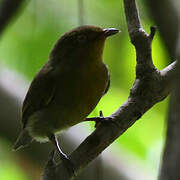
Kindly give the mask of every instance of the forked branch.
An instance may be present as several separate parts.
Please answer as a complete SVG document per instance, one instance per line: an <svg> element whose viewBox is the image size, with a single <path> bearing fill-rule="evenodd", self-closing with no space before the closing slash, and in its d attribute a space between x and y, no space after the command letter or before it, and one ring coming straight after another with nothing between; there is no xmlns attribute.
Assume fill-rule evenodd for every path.
<svg viewBox="0 0 180 180"><path fill-rule="evenodd" d="M173 78L173 73L176 68L176 61L161 71L158 70L154 65L152 59L152 53L151 46L153 38L155 34L155 28L153 27L150 28L150 34L146 33L141 26L139 18L135 0L124 0L124 5L129 35L132 43L136 49L136 58L137 62L136 71L136 78L134 83L130 91L130 95L125 103L119 107L119 109L110 116L103 119L106 120L110 119L117 123L103 123L98 126L93 133L86 138L80 145L69 157L74 166L76 175L89 163L94 159L107 147L121 135L131 126L147 111L155 104L161 101L168 96L171 90L171 86ZM68 174L62 163L56 164L53 160L54 155L52 155L46 167L43 175L42 180L68 180L73 179L72 175Z"/></svg>

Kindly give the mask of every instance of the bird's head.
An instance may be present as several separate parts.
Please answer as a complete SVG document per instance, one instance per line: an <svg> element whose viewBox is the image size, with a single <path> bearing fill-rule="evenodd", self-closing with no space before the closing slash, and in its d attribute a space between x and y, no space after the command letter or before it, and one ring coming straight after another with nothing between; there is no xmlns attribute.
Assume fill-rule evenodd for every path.
<svg viewBox="0 0 180 180"><path fill-rule="evenodd" d="M80 59L91 59L89 60L97 59L101 59L104 46L104 41L105 43L106 38L119 32L120 31L114 28L109 28L103 29L99 27L93 26L80 26L66 33L62 36L60 38L56 43L50 55L50 59L54 59L57 61L62 58L63 59L70 60L75 59L79 60Z"/></svg>

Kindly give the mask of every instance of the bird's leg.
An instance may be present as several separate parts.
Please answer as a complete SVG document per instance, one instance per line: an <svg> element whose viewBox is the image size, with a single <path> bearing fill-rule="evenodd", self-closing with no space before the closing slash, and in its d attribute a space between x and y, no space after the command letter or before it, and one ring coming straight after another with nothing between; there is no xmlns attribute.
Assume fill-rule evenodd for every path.
<svg viewBox="0 0 180 180"><path fill-rule="evenodd" d="M105 119L102 111L99 112L99 117L87 118L84 120L89 121L94 121L95 123L95 129L98 125L99 124L104 122L102 121L107 121Z"/></svg>
<svg viewBox="0 0 180 180"><path fill-rule="evenodd" d="M62 151L58 143L58 141L55 135L53 134L52 133L49 137L49 139L53 144L55 147L57 151L60 155L61 159L65 159L64 158L68 159L67 155L64 153Z"/></svg>
<svg viewBox="0 0 180 180"><path fill-rule="evenodd" d="M73 173L74 176L75 174L75 173L73 165L68 156L64 153L63 152L60 147L57 139L55 135L53 133L48 136L49 139L55 147L58 153L59 154L62 161L68 170L69 173Z"/></svg>
<svg viewBox="0 0 180 180"><path fill-rule="evenodd" d="M103 124L107 123L105 124L109 123L113 123L119 126L117 123L118 122L114 122L116 121L114 120L110 117L105 117L104 118L103 113L101 110L99 113L99 117L86 118L84 121L94 121L95 123L95 128L101 123L105 123Z"/></svg>

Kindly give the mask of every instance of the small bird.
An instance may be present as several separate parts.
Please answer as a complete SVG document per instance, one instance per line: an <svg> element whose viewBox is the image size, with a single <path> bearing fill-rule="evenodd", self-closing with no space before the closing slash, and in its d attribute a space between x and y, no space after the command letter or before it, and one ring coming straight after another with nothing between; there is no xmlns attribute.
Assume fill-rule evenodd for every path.
<svg viewBox="0 0 180 180"><path fill-rule="evenodd" d="M69 159L61 150L57 141L56 134L63 130L83 121L93 110L101 98L107 91L110 83L108 70L102 59L104 45L106 38L119 32L119 30L112 28L103 29L95 26L80 26L64 34L56 43L50 54L49 59L43 67L42 67L33 80L30 86L24 101L22 109L22 130L17 140L14 145L13 149L16 150L29 144L34 139L38 141L49 141L53 143L60 155L62 159Z"/></svg>

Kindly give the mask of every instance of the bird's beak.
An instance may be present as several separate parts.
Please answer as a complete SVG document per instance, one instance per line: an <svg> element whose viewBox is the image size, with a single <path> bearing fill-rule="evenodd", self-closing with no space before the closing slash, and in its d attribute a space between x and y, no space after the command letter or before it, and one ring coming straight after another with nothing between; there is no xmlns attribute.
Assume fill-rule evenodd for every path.
<svg viewBox="0 0 180 180"><path fill-rule="evenodd" d="M105 37L108 37L118 33L119 32L120 32L118 29L114 28L105 28L107 29L103 29L103 30Z"/></svg>

